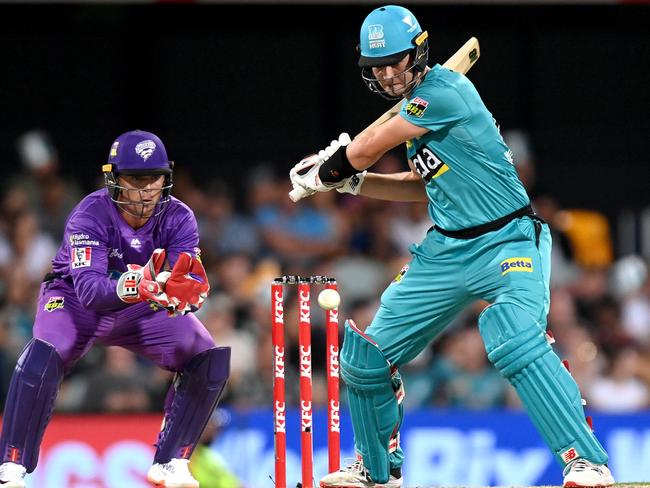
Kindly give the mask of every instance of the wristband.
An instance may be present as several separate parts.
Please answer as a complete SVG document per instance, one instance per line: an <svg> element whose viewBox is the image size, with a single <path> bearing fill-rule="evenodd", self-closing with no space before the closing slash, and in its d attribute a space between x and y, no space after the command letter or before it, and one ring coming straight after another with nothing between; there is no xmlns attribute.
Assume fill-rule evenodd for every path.
<svg viewBox="0 0 650 488"><path fill-rule="evenodd" d="M358 173L359 173L359 170L353 167L349 161L346 154L346 146L342 146L339 150L320 166L318 176L323 183L337 183Z"/></svg>

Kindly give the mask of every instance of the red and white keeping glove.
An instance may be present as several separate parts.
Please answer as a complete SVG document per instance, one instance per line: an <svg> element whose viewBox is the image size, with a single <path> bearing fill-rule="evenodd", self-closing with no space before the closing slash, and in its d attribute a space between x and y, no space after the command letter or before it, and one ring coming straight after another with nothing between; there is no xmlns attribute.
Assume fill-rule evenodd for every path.
<svg viewBox="0 0 650 488"><path fill-rule="evenodd" d="M135 303L143 301L149 301L170 311L174 310L173 306L164 290L164 283L157 279L165 262L166 254L165 249L156 249L147 263L143 266L132 264L127 264L127 271L121 275L118 281L116 290L118 295L121 300L127 303Z"/></svg>
<svg viewBox="0 0 650 488"><path fill-rule="evenodd" d="M170 274L165 283L165 291L171 303L174 307L176 313L185 314L196 311L200 308L207 297L210 287L206 273L201 261L186 252L182 252L179 256Z"/></svg>

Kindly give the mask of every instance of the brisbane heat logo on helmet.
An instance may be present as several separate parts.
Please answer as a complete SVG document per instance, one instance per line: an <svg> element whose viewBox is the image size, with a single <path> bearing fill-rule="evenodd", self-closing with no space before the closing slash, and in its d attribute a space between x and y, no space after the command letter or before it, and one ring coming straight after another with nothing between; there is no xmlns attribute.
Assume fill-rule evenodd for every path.
<svg viewBox="0 0 650 488"><path fill-rule="evenodd" d="M368 32L369 47L372 49L385 47L385 41L384 36L383 25L379 24L368 25L369 33Z"/></svg>
<svg viewBox="0 0 650 488"><path fill-rule="evenodd" d="M135 152L145 161L152 155L156 148L155 142L151 140L144 140L137 144L135 148Z"/></svg>

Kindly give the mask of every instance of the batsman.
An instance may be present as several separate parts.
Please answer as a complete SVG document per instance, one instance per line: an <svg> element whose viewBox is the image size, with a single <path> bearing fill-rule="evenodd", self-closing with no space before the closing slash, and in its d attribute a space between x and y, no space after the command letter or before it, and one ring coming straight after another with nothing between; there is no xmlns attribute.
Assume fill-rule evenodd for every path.
<svg viewBox="0 0 650 488"><path fill-rule="evenodd" d="M358 460L351 465L320 480L320 487L401 487L403 455L399 442L399 431L403 416L402 400L404 392L398 368L414 358L441 333L465 306L480 298L491 304L480 314L478 326L490 361L514 387L531 419L564 470L564 487L606 487L615 482L607 466L608 456L587 423L578 386L551 347L546 330L548 312L551 239L548 226L532 210L528 196L515 171L511 153L473 84L464 76L438 65L427 67L428 49L427 35L409 9L391 5L372 10L361 26L359 47L361 75L370 90L388 99L405 99L400 112L385 123L364 131L352 141L345 133L321 151L300 161L290 172L294 200L319 192L331 190L390 201L427 202L433 226L420 244L411 246L412 260L382 294L378 311L364 333L351 321L347 321L340 360L342 377L346 382ZM367 171L385 152L405 142L411 171L392 174L376 174Z"/></svg>
<svg viewBox="0 0 650 488"><path fill-rule="evenodd" d="M216 347L210 335L193 313L200 308L209 291L209 284L200 257L197 223L191 209L171 195L173 167L162 141L153 133L138 130L122 134L113 142L103 171L106 187L88 195L78 204L67 219L64 239L41 286L32 339L24 349L16 365L6 401L0 445L2 460L0 467L0 486L6 488L24 488L26 475L36 468L40 446L63 377L94 344L123 347L149 359L159 366L177 374L166 397L163 427L157 438L155 457L146 479L158 486L181 488L199 488L188 468L188 461L222 393L229 375L230 347ZM165 271L167 261L171 270Z"/></svg>

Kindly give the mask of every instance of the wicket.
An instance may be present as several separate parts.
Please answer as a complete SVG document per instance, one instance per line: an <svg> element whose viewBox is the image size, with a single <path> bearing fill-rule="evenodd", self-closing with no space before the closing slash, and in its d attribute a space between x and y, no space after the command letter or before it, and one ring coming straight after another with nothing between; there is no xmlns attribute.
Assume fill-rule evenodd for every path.
<svg viewBox="0 0 650 488"><path fill-rule="evenodd" d="M322 276L301 277L297 276L283 276L272 281L272 340L274 351L274 429L275 451L275 483L277 488L286 488L286 434L285 363L285 347L283 301L284 285L297 285L299 305L300 394L301 450L302 484L297 485L306 488L313 488L312 400L311 314L311 302L310 297L312 284L321 285L336 290L337 286L335 279ZM337 471L340 466L339 376L338 309L326 311L326 339L328 426L328 456L329 472Z"/></svg>

